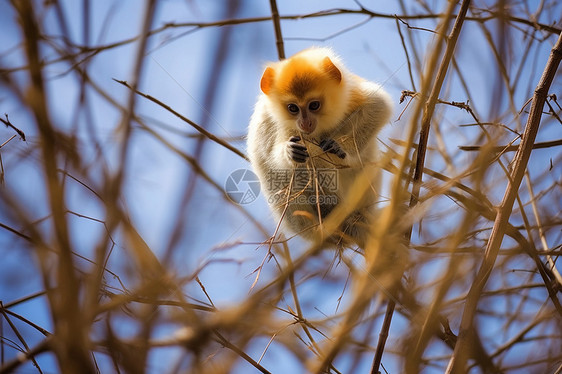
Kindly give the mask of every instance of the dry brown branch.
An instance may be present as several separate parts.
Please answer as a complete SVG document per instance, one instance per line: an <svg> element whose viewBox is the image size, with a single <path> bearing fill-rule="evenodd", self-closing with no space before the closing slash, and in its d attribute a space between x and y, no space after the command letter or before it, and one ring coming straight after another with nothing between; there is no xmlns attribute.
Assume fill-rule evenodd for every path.
<svg viewBox="0 0 562 374"><path fill-rule="evenodd" d="M283 37L280 22L280 18L277 6L276 0L270 0L270 4L272 16L272 20L274 25L275 34L277 50L279 59L281 60L285 59L285 53Z"/></svg>
<svg viewBox="0 0 562 374"><path fill-rule="evenodd" d="M5 114L5 119L0 118L0 122L4 123L6 126L14 130L20 137L23 141L26 141L25 133L16 127L9 121L8 114ZM0 148L5 144L4 142Z"/></svg>
<svg viewBox="0 0 562 374"><path fill-rule="evenodd" d="M562 139L550 141L542 142L538 142L533 145L533 149L541 149L554 147L562 145ZM505 152L510 152L517 151L520 145L515 145L495 146L489 149L493 152L499 153L500 152L504 153ZM482 146L459 146L459 149L465 151L478 151L482 149Z"/></svg>
<svg viewBox="0 0 562 374"><path fill-rule="evenodd" d="M349 15L367 15L371 19L398 19L402 21L409 20L438 20L447 17L454 19L457 15L447 15L438 13L416 14L389 14L371 11L361 6L361 9L333 9L306 14L285 15L279 16L279 20L302 20L332 16ZM104 45L79 45L65 38L64 42L68 48L77 52L51 60L41 62L41 67L60 62L70 58L76 63L75 68L102 52L124 46L139 41L140 36L130 38ZM169 22L159 27L150 30L148 36L154 36L162 33L167 30L186 28L190 30L180 36L185 36L202 29L234 25L248 24L273 21L275 17L253 17L237 19L227 19L210 22ZM475 16L464 17L466 20L483 24L495 20L500 16L515 24L522 24L544 32L558 35L562 30L558 27L519 17L502 14L492 11L488 11L486 16L479 17ZM14 68L0 69L0 73L5 74L28 69L28 65Z"/></svg>
<svg viewBox="0 0 562 374"><path fill-rule="evenodd" d="M17 10L20 24L25 35L25 50L29 68L29 73L31 84L28 100L29 105L33 112L39 132L44 140L42 147L42 155L44 171L47 177L49 201L55 223L54 234L56 240L55 244L60 257L57 273L59 288L53 293L49 292L53 313L56 334L57 338L53 342L62 370L71 372L81 370L86 373L93 372L91 362L85 344L86 339L82 325L78 293L77 280L75 275L64 211L64 193L62 187L57 179L56 159L58 151L56 147L58 140L55 129L49 119L45 93L43 73L41 69L39 47L40 32L32 5L29 1L18 1L13 3L13 7Z"/></svg>
<svg viewBox="0 0 562 374"><path fill-rule="evenodd" d="M416 206L419 200L419 192L421 184L424 167L425 157L432 117L452 56L455 49L457 40L461 31L462 25L470 4L470 0L465 0L462 4L458 15L447 39L446 49L438 69L436 77L427 101L424 106L418 147L413 179L413 185L409 207L412 208ZM389 300L378 343L376 352L371 371L372 374L378 373L381 362L384 349L395 305L394 300ZM422 352L418 348L413 354L412 365L417 366L417 355L421 356ZM452 14L454 6L452 2L449 8L447 14ZM412 227L406 235L408 240L411 238ZM427 334L424 329L420 335ZM440 51L440 47L436 47L436 52ZM408 370L412 370L412 366L407 366Z"/></svg>
<svg viewBox="0 0 562 374"><path fill-rule="evenodd" d="M3 364L0 371L7 374L15 371L19 367L23 364L27 362L27 360L35 360L35 356L48 351L52 349L51 345L53 338L47 338L40 343L34 347L30 349L21 356L17 357L17 358Z"/></svg>
<svg viewBox="0 0 562 374"><path fill-rule="evenodd" d="M191 126L200 133L209 139L231 151L241 157L247 160L247 156L238 149L234 147L225 141L219 138L194 122L179 113L164 103L150 95L144 93L131 87L126 81L122 81L114 79L114 81L130 89L139 95L151 101L160 106Z"/></svg>

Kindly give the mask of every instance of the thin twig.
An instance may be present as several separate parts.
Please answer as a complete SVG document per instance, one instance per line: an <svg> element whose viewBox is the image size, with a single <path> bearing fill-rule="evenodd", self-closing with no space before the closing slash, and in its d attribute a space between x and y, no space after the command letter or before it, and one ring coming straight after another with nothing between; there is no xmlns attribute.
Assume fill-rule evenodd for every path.
<svg viewBox="0 0 562 374"><path fill-rule="evenodd" d="M515 145L495 146L491 147L487 146L459 146L458 149L465 151L479 151L484 147L492 152L508 152L517 151L519 147L519 143ZM533 144L532 149L542 149L554 147L562 145L562 138L557 140L540 142Z"/></svg>
<svg viewBox="0 0 562 374"><path fill-rule="evenodd" d="M227 348L233 351L262 373L267 374L272 374L262 366L256 361L249 356L248 354L225 338L218 330L214 330L214 333L218 342L222 344Z"/></svg>
<svg viewBox="0 0 562 374"><path fill-rule="evenodd" d="M275 33L277 50L279 59L281 60L285 59L285 55L284 44L281 27L280 22L280 18L277 6L276 0L270 0L270 4Z"/></svg>
<svg viewBox="0 0 562 374"><path fill-rule="evenodd" d="M0 117L0 122L4 123L7 127L12 128L20 137L23 141L26 141L26 137L24 132L16 127L9 121L8 115L6 112L5 116L6 118L5 120L1 118Z"/></svg>
<svg viewBox="0 0 562 374"><path fill-rule="evenodd" d="M247 159L247 156L238 149L211 133L179 113L166 104L157 99L150 95L144 93L132 87L125 81L114 79L112 79L116 82L132 90L139 95L155 103L165 109L191 126L200 133L216 143L228 149L244 159Z"/></svg>
<svg viewBox="0 0 562 374"><path fill-rule="evenodd" d="M412 65L410 59L410 58L406 44L400 27L399 20L402 22L402 20L400 20L397 16L396 21L396 27L401 41L402 47L404 51L408 67L408 71L411 85L414 91L416 90L416 87L414 78L412 70ZM402 97L401 97L400 102L401 104L404 98Z"/></svg>
<svg viewBox="0 0 562 374"><path fill-rule="evenodd" d="M6 363L0 367L0 373L9 373L13 372L20 366L29 360L42 353L50 350L52 342L53 337L48 337L31 349L21 355L10 361Z"/></svg>
<svg viewBox="0 0 562 374"><path fill-rule="evenodd" d="M7 311L4 307L1 301L0 302L0 312L4 317L4 318L8 323L11 329L17 337L20 342L22 343L23 347L24 349L25 347L24 355L29 356L33 364L37 369L39 373L43 373L40 367L36 361L33 355L29 355L30 350L28 345L27 343L17 328L11 320L8 315Z"/></svg>
<svg viewBox="0 0 562 374"><path fill-rule="evenodd" d="M525 174L527 184L527 188L529 192L533 214L534 214L542 247L542 252L548 252L549 249L546 237L542 223L540 219L539 211L537 205L537 200L534 194L533 187L530 177L529 173L527 171ZM552 274L558 283L558 287L562 287L562 277L555 265L555 262L550 255L546 255L550 270Z"/></svg>

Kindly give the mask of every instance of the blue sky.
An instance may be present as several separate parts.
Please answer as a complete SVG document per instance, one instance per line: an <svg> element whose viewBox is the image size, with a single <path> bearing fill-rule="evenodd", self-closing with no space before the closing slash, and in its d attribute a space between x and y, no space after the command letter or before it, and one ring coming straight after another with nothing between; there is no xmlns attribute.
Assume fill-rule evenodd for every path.
<svg viewBox="0 0 562 374"><path fill-rule="evenodd" d="M246 297L254 280L253 272L265 256L265 249L254 244L265 239L240 209L224 201L221 192L199 177L189 209L181 211L179 202L193 175L185 161L140 126L133 126L122 201L133 223L154 253L161 258L165 255L177 220L182 220L181 237L174 249L169 271L186 277L207 261L211 261L198 276L217 306L229 306ZM265 62L277 60L274 31L271 22L256 22L215 28L172 27L150 38L139 88L245 152L245 131L259 90L258 84ZM382 84L395 100L395 115L380 137L384 143L404 138L410 113L398 116L405 106L398 103L401 90L412 90L406 57L393 19L371 18L361 15L339 15L281 22L287 56L312 45L331 46L354 73ZM80 81L67 62L50 63L44 70L48 83L50 117L59 129L76 135L91 183L99 183L105 166L111 171L119 167L117 153L121 140L119 109L91 87L87 90L87 106L79 107ZM26 133L27 142L15 139L1 149L6 181L1 196L3 209L9 206L8 200L17 202L27 219L47 234L50 227L49 210L42 188L44 181L36 150L39 139L30 113L4 84L0 86L0 113L8 113L10 121ZM510 118L509 102L493 97L493 86L498 79L494 60L477 22L466 22L456 53L460 69L469 80L471 105L483 122L496 120L490 116L498 112L507 125L516 129L518 123ZM0 301L8 302L43 289L33 252L22 248L22 242L7 231L0 231ZM142 1L92 1L90 12L89 45L105 45L138 35L143 15ZM188 1L170 0L159 2L153 24L155 28L168 23L211 22L228 18L267 17L270 13L268 1L242 0L238 11L229 16L222 1ZM77 252L91 259L98 239L104 234L105 207L82 186L69 179L66 205L75 215L68 216L74 246ZM124 106L130 91L112 79L131 81L138 42L100 52L86 62L91 79L114 101ZM179 119L144 98L136 96L136 114L176 149L191 155L196 144L195 131ZM458 126L474 122L466 112L446 107L437 114L445 146L459 171L474 157L457 150L458 145L475 145L478 129ZM338 268L333 285L320 278L303 282L302 291L309 315L334 314L345 285L345 269ZM21 36L12 8L5 2L0 2L0 66L11 69L24 63L20 42ZM218 185L223 186L230 172L250 166L246 160L207 140L201 148L200 164ZM523 70L514 95L514 106L519 110L531 95L555 40L551 37L534 50ZM328 9L359 8L354 1L288 1L278 2L280 15L308 14ZM273 345L262 361L266 367L275 367L274 372L296 372L303 369L281 345ZM61 0L73 43L83 44L82 1ZM119 234L107 267L134 283L123 238ZM44 297L13 309L46 329L52 327ZM427 220L430 230L419 241L444 235L458 223L454 204L441 202L455 217L447 222L433 222L430 210ZM560 159L559 150L553 148L534 152L529 173L536 178L548 168L548 161ZM276 227L263 198L241 208L272 232ZM455 73L446 82L440 98L452 101L466 101L468 97ZM148 372L160 373L164 362L177 358L181 349L162 349L154 351ZM45 31L54 36L62 35L52 9L40 11ZM403 13L398 2L364 3L368 9L385 14ZM560 139L560 124L549 122L540 130L537 141ZM416 29L417 52L424 53L430 48L435 34ZM437 152L430 152L426 166L446 174L450 170ZM228 48L222 64L214 65L214 51L224 35L228 36ZM25 231L20 219L8 209L0 212L0 221ZM525 51L521 34L510 28L509 38L522 40L513 43L513 62ZM51 355L39 357L45 372L56 372ZM560 177L560 165L553 165L554 171L541 180L547 186ZM486 192L495 204L502 198L503 184ZM419 277L430 282L439 263L438 258ZM253 357L258 357L267 341L257 340L249 347ZM275 263L266 264L259 284L274 276ZM391 373L399 370L393 355L388 353L383 362ZM186 285L186 293L201 299L204 295L194 282ZM56 58L58 54L45 42L42 52L46 62ZM397 316L390 334L399 330L406 327L406 319ZM436 20L411 20L419 27L434 28ZM22 88L27 83L24 71L11 74ZM550 23L552 14L562 14L561 6L542 15L544 23ZM0 144L12 135L9 129L0 126ZM27 338L36 344L41 337L28 328ZM210 100L205 97L214 78L218 78ZM361 373L368 369L370 360L361 360ZM295 238L296 253L305 244ZM560 95L560 80L551 89ZM443 11L444 5L437 1L434 10ZM529 1L529 7L535 10L538 2ZM172 327L157 331L165 336ZM99 154L93 144L98 143L103 151ZM418 6L408 3L411 14ZM249 369L240 363L240 373ZM431 137L431 145L441 140ZM121 331L127 335L126 323ZM101 365L110 364L100 358ZM25 372L34 372L30 365ZM342 367L349 365L343 358Z"/></svg>

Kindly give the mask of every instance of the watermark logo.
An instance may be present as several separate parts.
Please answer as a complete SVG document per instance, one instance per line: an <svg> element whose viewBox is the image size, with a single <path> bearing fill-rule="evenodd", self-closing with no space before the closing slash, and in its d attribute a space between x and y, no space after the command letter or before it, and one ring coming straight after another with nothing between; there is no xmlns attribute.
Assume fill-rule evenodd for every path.
<svg viewBox="0 0 562 374"><path fill-rule="evenodd" d="M302 192L307 191L316 191L317 187L324 192L333 192L338 190L338 173L336 169L317 169L313 170L309 169L279 169L269 171L266 178L269 191L270 190L280 190L285 189L292 181L292 191Z"/></svg>
<svg viewBox="0 0 562 374"><path fill-rule="evenodd" d="M234 202L241 205L252 203L259 196L260 190L260 183L258 177L251 170L245 169L238 169L231 173L226 180L225 185L225 191L229 198Z"/></svg>
<svg viewBox="0 0 562 374"><path fill-rule="evenodd" d="M337 195L332 195L300 194L296 194L291 196L287 200L287 196L282 193L277 193L272 195L268 199L268 203L275 206L281 204L288 202L288 204L305 205L309 205L314 206L319 205L324 206L334 206L338 204L339 199Z"/></svg>
<svg viewBox="0 0 562 374"><path fill-rule="evenodd" d="M268 171L264 184L264 188L273 193L268 197L268 203L275 206L282 204L310 205L333 206L337 205L338 201L337 190L338 192L338 171L335 169L277 169Z"/></svg>

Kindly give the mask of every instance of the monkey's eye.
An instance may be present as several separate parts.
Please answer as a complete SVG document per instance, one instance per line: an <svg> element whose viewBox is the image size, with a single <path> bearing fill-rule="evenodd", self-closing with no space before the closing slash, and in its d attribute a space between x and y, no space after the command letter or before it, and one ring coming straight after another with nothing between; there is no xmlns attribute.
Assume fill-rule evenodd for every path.
<svg viewBox="0 0 562 374"><path fill-rule="evenodd" d="M319 110L320 106L321 106L320 101L311 101L308 106L309 110L314 111L315 111Z"/></svg>
<svg viewBox="0 0 562 374"><path fill-rule="evenodd" d="M299 108L296 104L290 103L292 104L288 104L287 107L288 111L292 114L295 114L299 112Z"/></svg>

